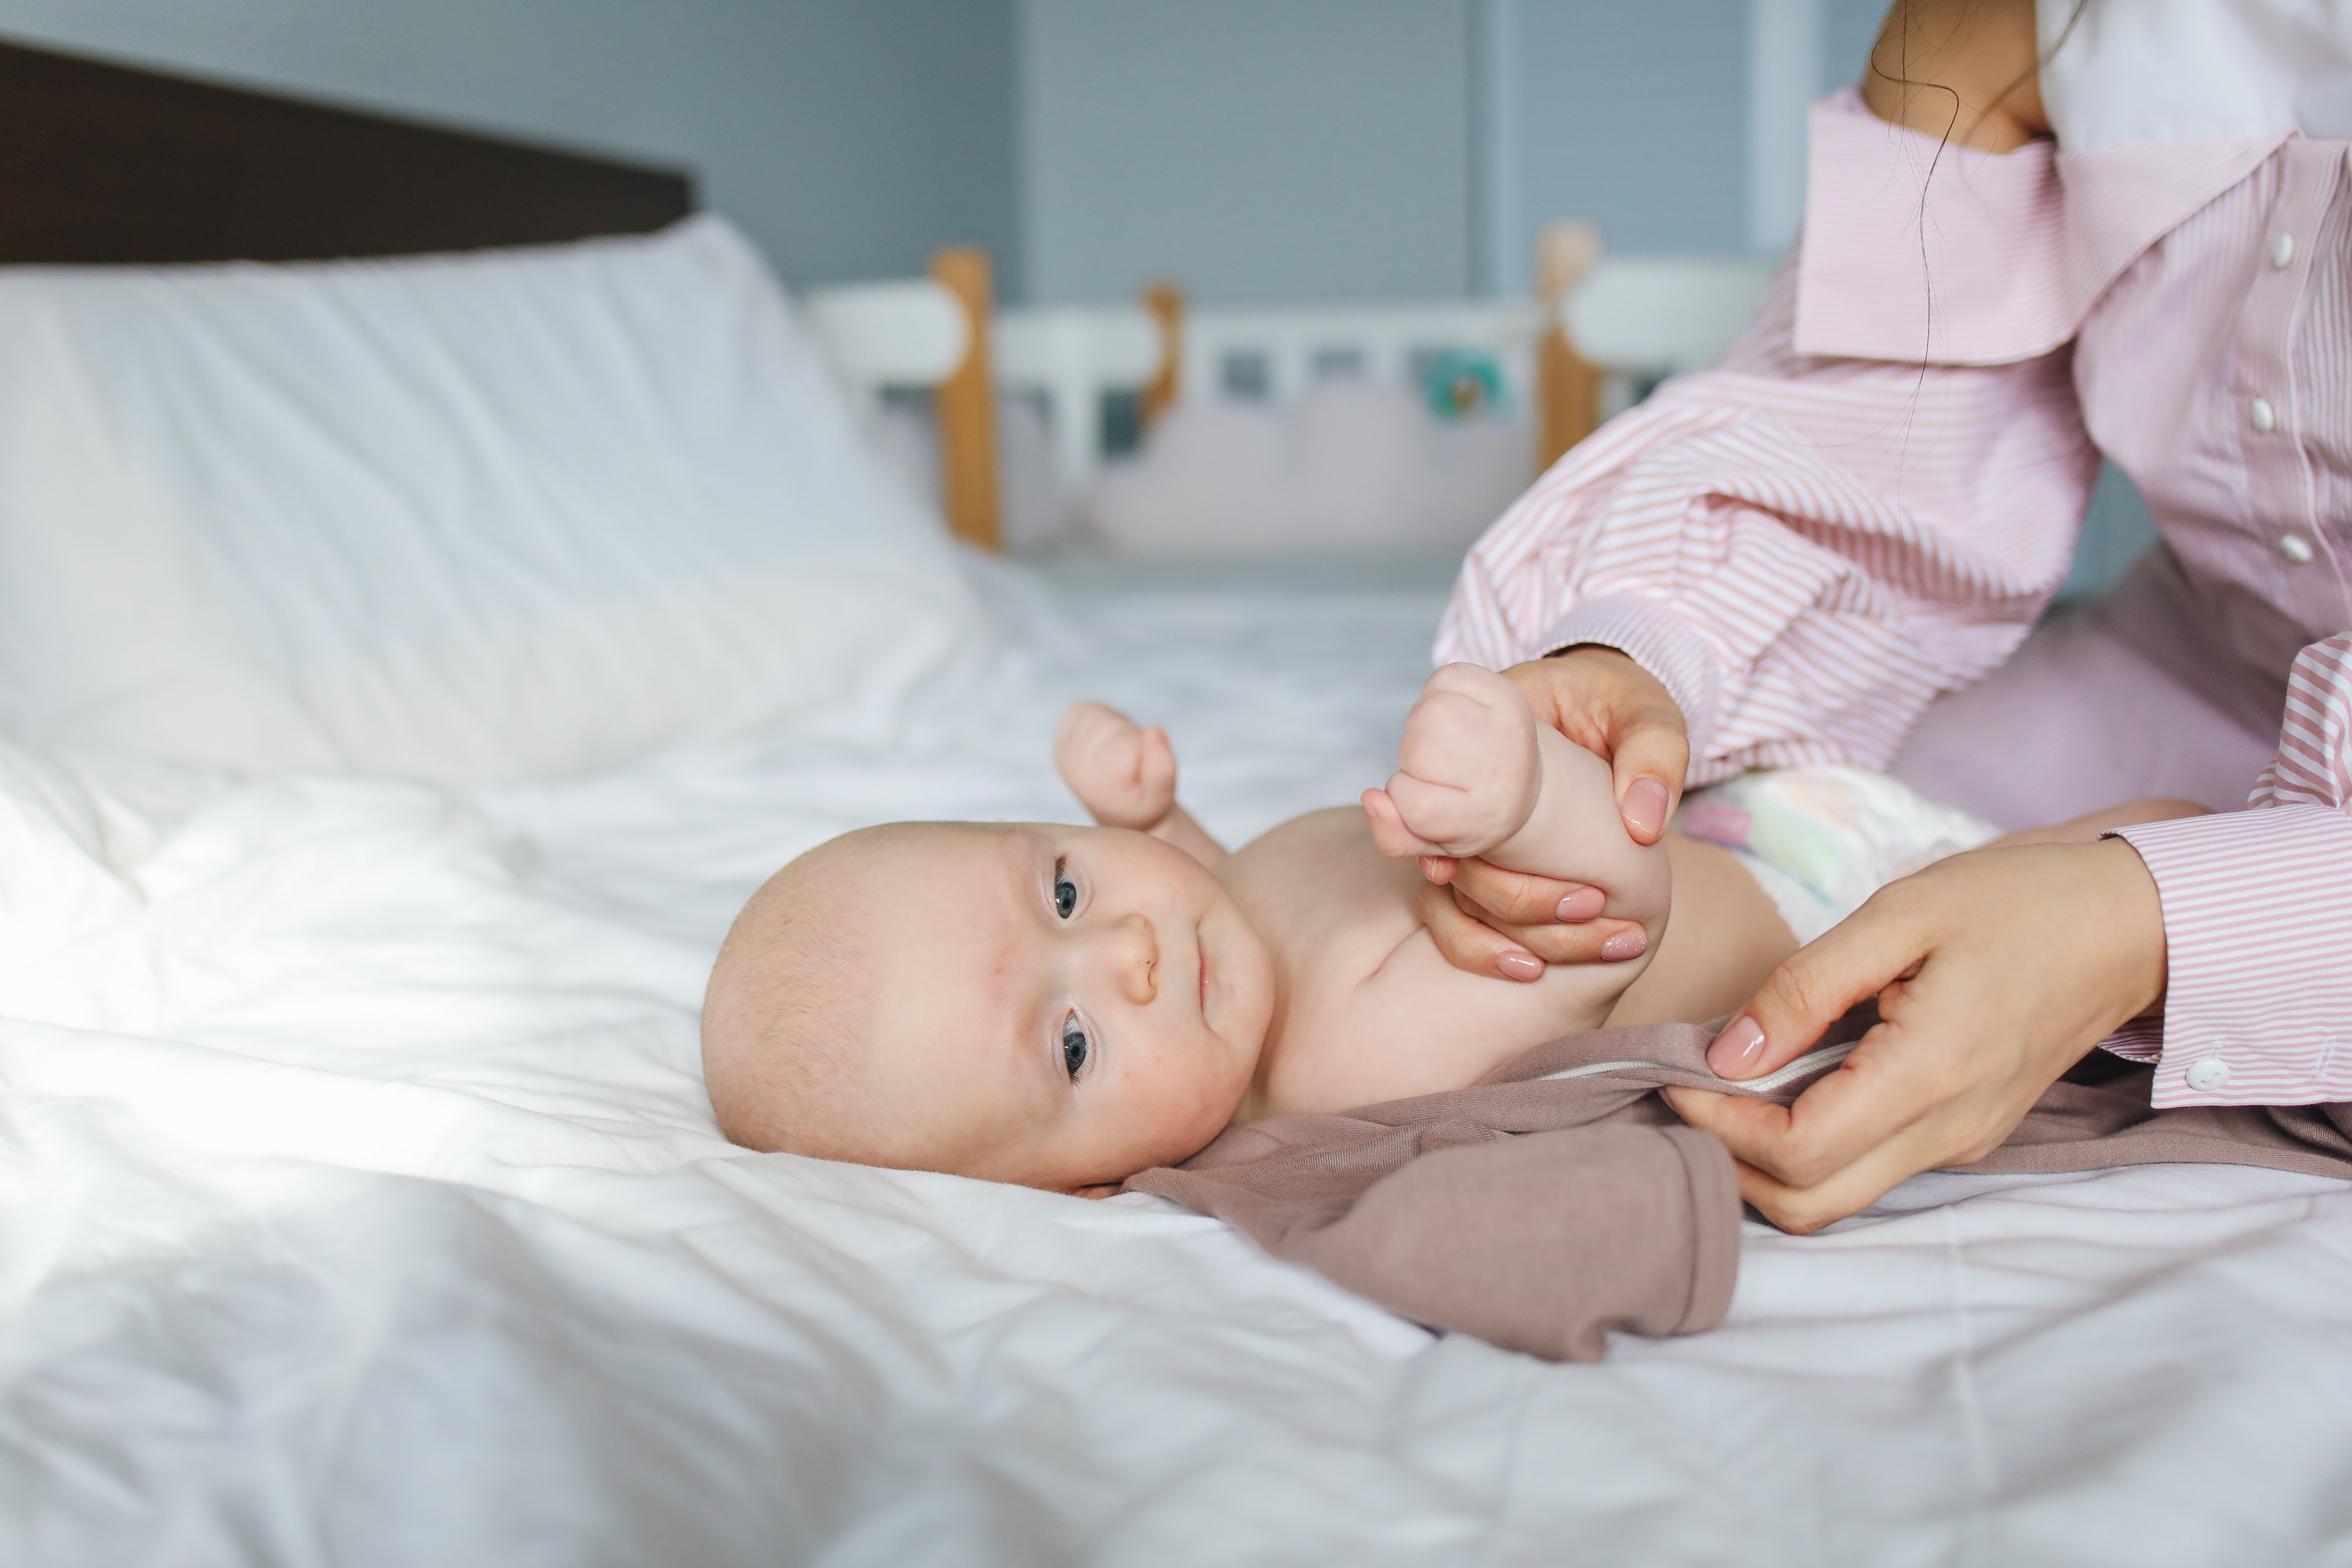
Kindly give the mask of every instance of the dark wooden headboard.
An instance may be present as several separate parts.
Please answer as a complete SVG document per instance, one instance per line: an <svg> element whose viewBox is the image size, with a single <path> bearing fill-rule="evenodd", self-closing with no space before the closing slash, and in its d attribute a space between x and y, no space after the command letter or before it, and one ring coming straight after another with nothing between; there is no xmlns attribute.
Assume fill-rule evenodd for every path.
<svg viewBox="0 0 2352 1568"><path fill-rule="evenodd" d="M292 260L457 250L656 230L693 210L692 178L686 173L596 158L0 43L0 263L155 263L236 259Z"/></svg>

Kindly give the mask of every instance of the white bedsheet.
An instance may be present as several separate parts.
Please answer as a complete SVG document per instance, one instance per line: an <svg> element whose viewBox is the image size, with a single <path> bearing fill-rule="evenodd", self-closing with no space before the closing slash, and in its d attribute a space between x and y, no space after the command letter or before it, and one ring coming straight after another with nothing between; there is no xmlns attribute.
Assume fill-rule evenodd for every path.
<svg viewBox="0 0 2352 1568"><path fill-rule="evenodd" d="M857 1563L1580 1561L1643 1563L2255 1563L2344 1555L2352 1465L2352 1187L2264 1172L2167 1167L2056 1181L1922 1178L1862 1220L1801 1241L1752 1226L1730 1324L1688 1342L1620 1342L1601 1366L1558 1368L1414 1329L1253 1251L1219 1225L1168 1210L732 1152L713 1136L695 1074L693 1013L708 957L740 898L783 857L846 825L905 814L1070 815L1045 752L1061 702L1083 690L1171 725L1202 819L1235 837L1379 777L1420 674L1436 602L1413 595L1052 599L1008 574L991 593L1017 645L965 664L916 705L570 784L459 796L418 786L304 778L199 790L175 824L99 815L52 779L52 807L0 816L0 1562L11 1563Z"/></svg>

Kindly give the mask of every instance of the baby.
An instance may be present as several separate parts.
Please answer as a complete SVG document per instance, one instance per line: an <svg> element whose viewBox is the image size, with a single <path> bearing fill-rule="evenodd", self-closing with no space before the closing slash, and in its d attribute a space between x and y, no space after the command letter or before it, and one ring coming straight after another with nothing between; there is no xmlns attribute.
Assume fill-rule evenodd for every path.
<svg viewBox="0 0 2352 1568"><path fill-rule="evenodd" d="M1471 665L1437 670L1410 713L1394 774L1361 804L1298 816L1228 854L1175 803L1176 763L1166 736L1096 703L1074 706L1055 740L1056 766L1098 826L904 822L846 834L795 859L758 891L734 923L712 973L702 1025L708 1087L723 1131L745 1146L1099 1194L1148 1166L1181 1162L1236 1119L1349 1107L1466 1086L1536 1043L1603 1024L1708 1019L1738 1005L1796 942L1771 898L1728 848L1675 834L1644 847L1625 833L1605 763L1542 724L1509 679ZM1528 984L1466 973L1446 963L1416 916L1420 855L1469 856L1597 889L1598 913L1638 923L1617 939L1620 962L1552 968Z"/></svg>
<svg viewBox="0 0 2352 1568"><path fill-rule="evenodd" d="M1641 847L1624 830L1606 763L1537 721L1518 689L1501 675L1460 663L1436 671L1409 715L1395 773L1357 806L1309 813L1227 853L1175 803L1176 763L1166 736L1097 703L1074 705L1055 742L1056 767L1098 826L900 823L850 833L801 856L760 889L733 924L711 975L702 1024L708 1089L725 1134L747 1147L973 1176L1098 1196L1145 1168L1181 1162L1233 1121L1275 1113L1323 1112L1467 1086L1536 1044L1604 1025L1720 1018L1746 1000L1777 963L1888 880L1995 833L1881 776L1837 767L1753 774L1694 797L1660 844ZM1636 923L1612 940L1616 962L1552 968L1527 984L1470 974L1447 963L1416 915L1423 855L1466 857L1590 887L1585 911ZM2151 800L2010 839L2094 838L2101 828L2203 810L2189 802Z"/></svg>

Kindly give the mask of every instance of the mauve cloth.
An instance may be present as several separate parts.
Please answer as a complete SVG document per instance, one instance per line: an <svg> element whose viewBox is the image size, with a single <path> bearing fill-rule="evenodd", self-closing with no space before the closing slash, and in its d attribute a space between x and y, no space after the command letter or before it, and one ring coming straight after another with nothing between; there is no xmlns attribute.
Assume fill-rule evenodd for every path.
<svg viewBox="0 0 2352 1568"><path fill-rule="evenodd" d="M1181 1167L1147 1170L1125 1184L1231 1223L1273 1256L1313 1267L1341 1286L1422 1323L1553 1360L1596 1360L1612 1330L1654 1336L1705 1331L1723 1320L1736 1280L1741 1207L1729 1153L1717 1138L1684 1125L1654 1090L1668 1083L1757 1093L1784 1104L1834 1063L1875 1018L1860 1010L1826 1036L1810 1070L1773 1075L1763 1090L1717 1079L1704 1064L1711 1028L1681 1024L1618 1027L1567 1036L1531 1049L1471 1088L1325 1115L1276 1117L1232 1128ZM2156 1163L2232 1163L2352 1179L2352 1106L2150 1108L2151 1069L2099 1054L2050 1089L2000 1149L1966 1170L1981 1173L2052 1173Z"/></svg>

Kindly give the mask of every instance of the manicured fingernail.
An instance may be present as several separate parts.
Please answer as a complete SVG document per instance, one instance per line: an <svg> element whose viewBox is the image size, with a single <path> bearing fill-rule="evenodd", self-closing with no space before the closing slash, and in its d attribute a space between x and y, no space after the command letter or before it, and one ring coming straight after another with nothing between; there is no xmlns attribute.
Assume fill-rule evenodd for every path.
<svg viewBox="0 0 2352 1568"><path fill-rule="evenodd" d="M1603 942L1601 949L1601 956L1608 962L1622 962L1639 957L1646 951L1647 943L1646 932L1638 927L1613 934Z"/></svg>
<svg viewBox="0 0 2352 1568"><path fill-rule="evenodd" d="M1637 780L1627 790L1622 807L1622 815L1629 827L1637 833L1652 838L1662 833L1666 820L1668 795L1664 785L1655 779L1645 777Z"/></svg>
<svg viewBox="0 0 2352 1568"><path fill-rule="evenodd" d="M1734 1079L1751 1068L1761 1056L1766 1043L1765 1030L1752 1018L1743 1016L1732 1022L1711 1044L1706 1054L1709 1068L1719 1077Z"/></svg>
<svg viewBox="0 0 2352 1568"><path fill-rule="evenodd" d="M1562 922L1584 922L1598 917L1603 910L1606 901L1605 896L1599 889L1584 887L1561 898L1556 907L1555 919Z"/></svg>
<svg viewBox="0 0 2352 1568"><path fill-rule="evenodd" d="M1529 954L1522 952L1508 952L1498 955L1496 965L1505 977L1522 982L1530 982L1540 979L1546 967L1539 960Z"/></svg>

